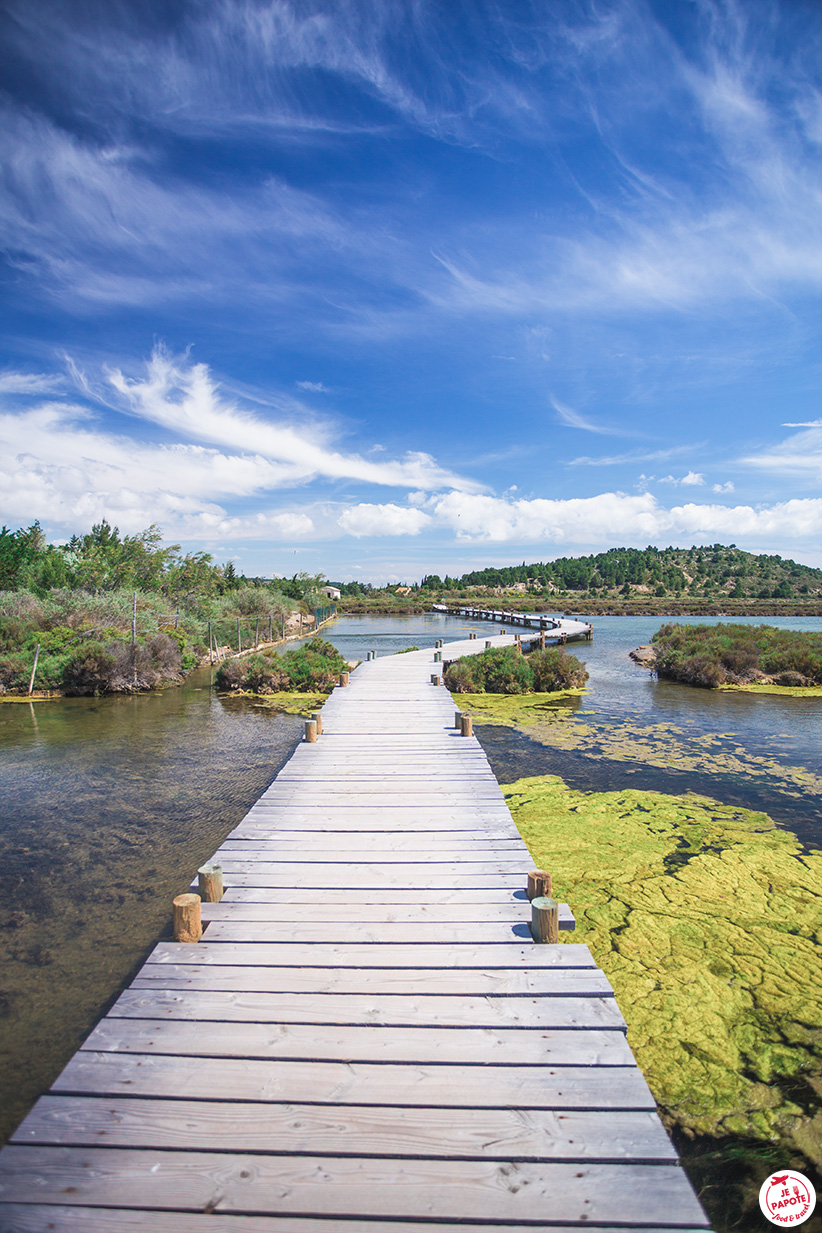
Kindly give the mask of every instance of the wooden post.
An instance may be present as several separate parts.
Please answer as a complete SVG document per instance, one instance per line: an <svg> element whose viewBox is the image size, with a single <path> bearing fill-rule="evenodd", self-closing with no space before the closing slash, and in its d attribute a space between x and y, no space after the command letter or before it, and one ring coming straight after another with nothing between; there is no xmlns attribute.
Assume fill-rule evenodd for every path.
<svg viewBox="0 0 822 1233"><path fill-rule="evenodd" d="M209 619L208 626L209 654L209 661L212 666L214 661L213 659L212 638L212 623Z"/></svg>
<svg viewBox="0 0 822 1233"><path fill-rule="evenodd" d="M341 672L339 676L339 683L340 687L344 687L348 686L349 682L349 672Z"/></svg>
<svg viewBox="0 0 822 1233"><path fill-rule="evenodd" d="M550 897L552 893L552 877L549 872L542 870L533 870L528 873L527 878L527 896L530 902L539 897Z"/></svg>
<svg viewBox="0 0 822 1233"><path fill-rule="evenodd" d="M434 663L438 663L442 662L442 651L436 651L434 655Z"/></svg>
<svg viewBox="0 0 822 1233"><path fill-rule="evenodd" d="M473 735L472 722L472 716L465 714L461 714L461 735L464 737L470 737Z"/></svg>
<svg viewBox="0 0 822 1233"><path fill-rule="evenodd" d="M474 632L471 633L469 633L469 640L476 640L478 635Z"/></svg>
<svg viewBox="0 0 822 1233"><path fill-rule="evenodd" d="M543 651L545 650L545 645L546 637L544 628L541 629L539 641L540 645L540 650Z"/></svg>
<svg viewBox="0 0 822 1233"><path fill-rule="evenodd" d="M132 625L132 649L136 645L137 625L137 594L135 590L133 594Z"/></svg>
<svg viewBox="0 0 822 1233"><path fill-rule="evenodd" d="M305 721L305 734L304 738L306 742L313 743L317 741L317 728L316 721L312 719Z"/></svg>
<svg viewBox="0 0 822 1233"><path fill-rule="evenodd" d="M240 618L238 615L237 622L237 648L239 654L242 650L241 641L241 637Z"/></svg>
<svg viewBox="0 0 822 1233"><path fill-rule="evenodd" d="M538 897L531 901L532 914L531 929L533 940L538 943L545 943L556 944L558 940L558 902L551 897Z"/></svg>
<svg viewBox="0 0 822 1233"><path fill-rule="evenodd" d="M260 619L258 615L256 619L255 634L255 649L259 644L259 629Z"/></svg>
<svg viewBox="0 0 822 1233"><path fill-rule="evenodd" d="M273 614L269 613L269 620L268 643L272 642L273 638L273 634L272 630L273 624Z"/></svg>
<svg viewBox="0 0 822 1233"><path fill-rule="evenodd" d="M461 730L462 714L460 710L455 711L454 723L454 727Z"/></svg>
<svg viewBox="0 0 822 1233"><path fill-rule="evenodd" d="M202 935L201 912L201 900L199 894L185 893L173 898L173 936L175 942L191 943L198 942Z"/></svg>
<svg viewBox="0 0 822 1233"><path fill-rule="evenodd" d="M222 899L223 893L222 866L208 863L198 869L198 891L200 898L203 902L216 903Z"/></svg>
<svg viewBox="0 0 822 1233"><path fill-rule="evenodd" d="M28 694L30 697L33 691L35 677L38 664L40 649L40 644L38 643L36 647L33 665L28 688Z"/></svg>
<svg viewBox="0 0 822 1233"><path fill-rule="evenodd" d="M311 718L315 723L318 737L323 732L322 715L321 710L316 712L312 713Z"/></svg>
<svg viewBox="0 0 822 1233"><path fill-rule="evenodd" d="M486 650L491 649L492 643L490 640L486 640L485 643L485 648Z"/></svg>
<svg viewBox="0 0 822 1233"><path fill-rule="evenodd" d="M522 651L522 636L518 633L515 640L516 649L521 655Z"/></svg>

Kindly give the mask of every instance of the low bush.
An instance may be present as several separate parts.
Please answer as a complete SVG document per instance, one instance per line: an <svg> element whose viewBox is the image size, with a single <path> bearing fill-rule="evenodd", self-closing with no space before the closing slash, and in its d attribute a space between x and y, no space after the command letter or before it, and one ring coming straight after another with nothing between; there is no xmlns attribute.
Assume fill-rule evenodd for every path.
<svg viewBox="0 0 822 1233"><path fill-rule="evenodd" d="M227 660L218 668L215 678L217 688L224 691L237 690L260 694L268 694L286 691L330 693L337 682L340 673L348 669L348 664L330 642L316 638L304 646L279 654L271 652L254 654L244 659Z"/></svg>
<svg viewBox="0 0 822 1233"><path fill-rule="evenodd" d="M446 665L444 679L446 688L453 693L478 693L521 694L529 692L555 692L583 687L589 676L585 667L576 657L556 648L533 652L526 656L519 653L514 647L488 649L478 655L465 657Z"/></svg>
<svg viewBox="0 0 822 1233"><path fill-rule="evenodd" d="M714 625L689 625L668 623L659 629L652 640L656 653L656 672L659 677L710 688L726 684L747 684L767 678L780 685L822 685L822 633L780 629L767 625L718 624Z"/></svg>

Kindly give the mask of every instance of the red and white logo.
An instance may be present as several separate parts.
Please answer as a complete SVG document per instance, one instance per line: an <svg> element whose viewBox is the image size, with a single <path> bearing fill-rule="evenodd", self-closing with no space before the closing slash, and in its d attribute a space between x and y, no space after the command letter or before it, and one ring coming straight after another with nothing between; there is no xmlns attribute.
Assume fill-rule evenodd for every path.
<svg viewBox="0 0 822 1233"><path fill-rule="evenodd" d="M805 1175L794 1170L785 1170L768 1176L760 1189L759 1202L763 1213L774 1225L796 1226L807 1220L813 1212L816 1204L816 1195L814 1187Z"/></svg>

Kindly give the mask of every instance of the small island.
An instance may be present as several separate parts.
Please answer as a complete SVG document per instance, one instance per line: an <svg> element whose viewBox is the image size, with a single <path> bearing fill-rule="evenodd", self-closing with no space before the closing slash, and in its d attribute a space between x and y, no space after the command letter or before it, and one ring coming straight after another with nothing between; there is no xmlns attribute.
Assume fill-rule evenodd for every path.
<svg viewBox="0 0 822 1233"><path fill-rule="evenodd" d="M714 625L667 623L654 634L651 644L631 651L631 659L655 672L658 677L704 688L732 688L763 692L802 693L822 690L822 633L782 629L769 625L718 624Z"/></svg>

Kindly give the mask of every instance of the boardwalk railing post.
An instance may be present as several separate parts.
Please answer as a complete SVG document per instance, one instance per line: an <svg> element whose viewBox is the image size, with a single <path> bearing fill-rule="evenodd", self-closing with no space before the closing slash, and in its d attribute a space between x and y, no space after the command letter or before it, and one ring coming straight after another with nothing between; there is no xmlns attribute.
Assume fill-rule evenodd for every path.
<svg viewBox="0 0 822 1233"><path fill-rule="evenodd" d="M464 737L470 737L473 735L472 720L472 716L465 714L461 714L461 735Z"/></svg>
<svg viewBox="0 0 822 1233"><path fill-rule="evenodd" d="M460 710L455 711L454 724L455 729L461 729L462 713Z"/></svg>
<svg viewBox="0 0 822 1233"><path fill-rule="evenodd" d="M312 713L311 718L316 724L317 736L321 735L323 730L322 715L320 711Z"/></svg>
<svg viewBox="0 0 822 1233"><path fill-rule="evenodd" d="M339 676L339 686L344 687L348 686L349 682L349 672L341 672Z"/></svg>
<svg viewBox="0 0 822 1233"><path fill-rule="evenodd" d="M317 729L316 720L310 719L305 721L305 733L304 738L306 742L313 743L317 741Z"/></svg>
<svg viewBox="0 0 822 1233"><path fill-rule="evenodd" d="M544 870L533 870L528 873L527 878L527 896L530 902L539 897L550 897L552 894L552 878L550 873Z"/></svg>
<svg viewBox="0 0 822 1233"><path fill-rule="evenodd" d="M538 897L531 901L532 915L531 930L534 942L556 944L558 941L558 902L552 898L546 897Z"/></svg>
<svg viewBox="0 0 822 1233"><path fill-rule="evenodd" d="M441 685L443 678L439 674L435 673L431 675L431 684L437 686Z"/></svg>
<svg viewBox="0 0 822 1233"><path fill-rule="evenodd" d="M470 634L469 632L469 640L475 640L477 639L477 635L475 632L471 632Z"/></svg>
<svg viewBox="0 0 822 1233"><path fill-rule="evenodd" d="M492 643L490 640L486 640L485 643L485 649L487 650L491 649Z"/></svg>
<svg viewBox="0 0 822 1233"><path fill-rule="evenodd" d="M198 942L202 936L201 911L201 899L198 894L186 893L173 898L173 937L175 942L188 943Z"/></svg>
<svg viewBox="0 0 822 1233"><path fill-rule="evenodd" d="M442 651L436 651L434 655L434 663L438 663L442 662Z"/></svg>
<svg viewBox="0 0 822 1233"><path fill-rule="evenodd" d="M220 902L223 895L222 866L209 863L198 869L198 891L200 898L203 902Z"/></svg>

